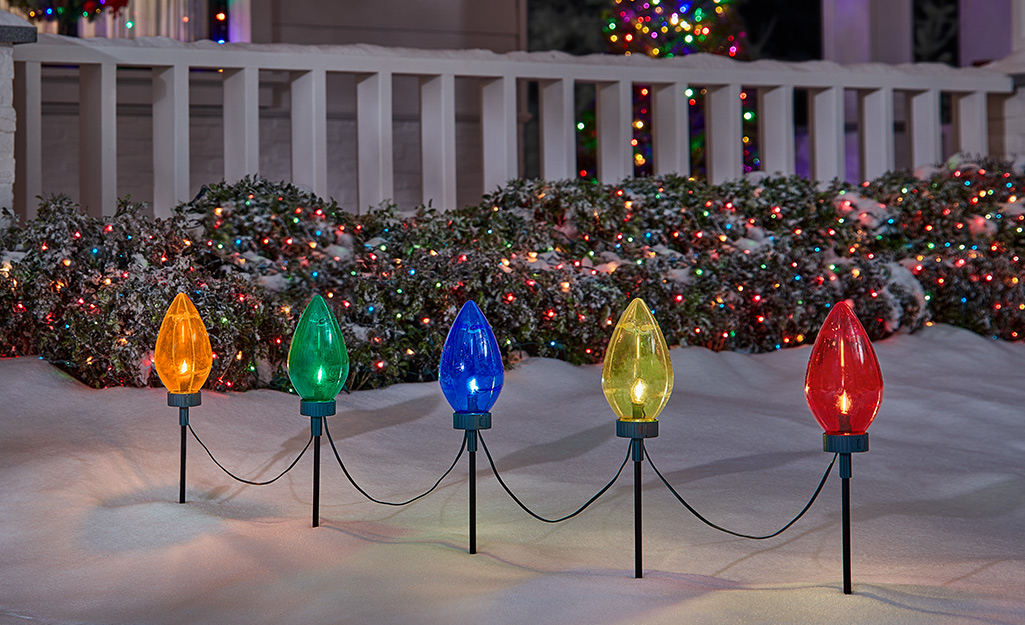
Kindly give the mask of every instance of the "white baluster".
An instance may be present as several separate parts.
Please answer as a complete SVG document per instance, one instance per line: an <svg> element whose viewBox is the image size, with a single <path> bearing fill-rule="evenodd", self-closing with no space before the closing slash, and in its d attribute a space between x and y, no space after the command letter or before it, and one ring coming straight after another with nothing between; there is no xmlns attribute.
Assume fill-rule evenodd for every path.
<svg viewBox="0 0 1025 625"><path fill-rule="evenodd" d="M844 90L838 87L809 90L810 110L809 114L810 128L811 178L822 181L829 181L835 178L845 179L844 110Z"/></svg>
<svg viewBox="0 0 1025 625"><path fill-rule="evenodd" d="M90 215L97 216L112 214L116 211L117 188L116 131L116 66L111 63L81 65L79 75L79 171L80 203Z"/></svg>
<svg viewBox="0 0 1025 625"><path fill-rule="evenodd" d="M708 178L714 185L741 176L743 159L742 148L742 120L741 115L740 84L708 86L706 98L706 165Z"/></svg>
<svg viewBox="0 0 1025 625"><path fill-rule="evenodd" d="M456 156L455 133L455 78L451 73L421 78L421 142L423 201L433 200L433 206L440 209L456 209Z"/></svg>
<svg viewBox="0 0 1025 625"><path fill-rule="evenodd" d="M632 85L624 80L597 84L597 158L598 180L607 183L616 183L633 174L633 163L631 142L632 134Z"/></svg>
<svg viewBox="0 0 1025 625"><path fill-rule="evenodd" d="M953 95L955 144L958 151L970 154L987 154L989 150L988 141L987 97L985 92L977 91Z"/></svg>
<svg viewBox="0 0 1025 625"><path fill-rule="evenodd" d="M859 91L859 147L860 151L859 174L861 180L871 180L894 168L895 162L894 133L894 104L892 88L885 87L877 89Z"/></svg>
<svg viewBox="0 0 1025 625"><path fill-rule="evenodd" d="M574 177L576 158L574 109L574 83L572 78L539 82L540 106L541 177L548 180L569 179Z"/></svg>
<svg viewBox="0 0 1025 625"><path fill-rule="evenodd" d="M760 141L759 145L761 165L760 169L771 174L779 173L785 175L795 174L795 160L794 145L795 141L794 122L794 91L792 86L787 85L775 87L758 87L758 116L757 123Z"/></svg>
<svg viewBox="0 0 1025 625"><path fill-rule="evenodd" d="M392 74L388 72L358 75L356 79L357 103L358 197L359 211L394 197L393 122Z"/></svg>
<svg viewBox="0 0 1025 625"><path fill-rule="evenodd" d="M934 89L908 93L908 111L911 136L911 155L912 167L937 164L942 159L941 150L941 132L940 121L939 92Z"/></svg>
<svg viewBox="0 0 1025 625"><path fill-rule="evenodd" d="M291 77L292 183L309 187L315 194L327 199L326 89L326 73L323 69L294 72Z"/></svg>
<svg viewBox="0 0 1025 625"><path fill-rule="evenodd" d="M687 87L687 83L675 82L664 84L657 84L652 86L652 104L653 114L652 143L654 163L653 170L655 174L670 174L674 173L684 176L690 175L689 107L685 93Z"/></svg>
<svg viewBox="0 0 1025 625"><path fill-rule="evenodd" d="M169 217L175 204L189 199L189 86L188 67L184 65L174 65L167 67L155 67L152 72L153 80L153 163L154 177L153 200L154 214L159 217Z"/></svg>
<svg viewBox="0 0 1025 625"><path fill-rule="evenodd" d="M259 173L259 70L253 66L239 69L225 69L223 76L224 175L226 181L230 183L236 182L245 176Z"/></svg>
<svg viewBox="0 0 1025 625"><path fill-rule="evenodd" d="M513 77L483 78L481 89L482 111L481 117L483 156L483 192L488 193L517 177L518 170L517 141L517 92L516 79Z"/></svg>

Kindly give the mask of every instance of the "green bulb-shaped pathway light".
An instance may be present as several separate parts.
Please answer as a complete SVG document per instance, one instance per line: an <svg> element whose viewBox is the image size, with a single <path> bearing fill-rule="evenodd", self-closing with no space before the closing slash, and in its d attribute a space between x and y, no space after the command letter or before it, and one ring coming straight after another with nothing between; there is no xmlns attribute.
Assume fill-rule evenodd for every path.
<svg viewBox="0 0 1025 625"><path fill-rule="evenodd" d="M323 418L335 414L335 398L341 390L347 378L349 368L348 355L338 322L321 296L315 295L305 309L298 323L291 342L287 361L289 378L294 388L301 398L300 413L311 418L311 428L314 439L313 506L313 527L319 526L319 500L320 452Z"/></svg>

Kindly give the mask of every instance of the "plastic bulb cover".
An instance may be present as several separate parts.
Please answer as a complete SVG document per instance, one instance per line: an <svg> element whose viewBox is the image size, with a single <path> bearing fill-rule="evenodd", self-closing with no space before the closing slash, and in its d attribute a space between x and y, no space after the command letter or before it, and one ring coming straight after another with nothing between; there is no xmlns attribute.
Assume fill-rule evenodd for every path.
<svg viewBox="0 0 1025 625"><path fill-rule="evenodd" d="M605 354L602 372L602 385L606 399L620 420L635 421L654 421L665 406L671 395L673 387L673 370L668 348L661 330L644 301L638 298L633 300L621 317L614 331Z"/></svg>
<svg viewBox="0 0 1025 625"><path fill-rule="evenodd" d="M210 373L212 366L212 350L205 324L191 300L183 293L179 293L172 302L164 317L158 335L154 357L156 370L162 382L170 393L181 394L190 394L199 392Z"/></svg>
<svg viewBox="0 0 1025 625"><path fill-rule="evenodd" d="M444 395L455 412L478 413L489 412L500 394L504 381L503 365L497 341L490 325L476 303L471 300L466 302L455 319L444 344L439 369L439 380Z"/></svg>
<svg viewBox="0 0 1025 625"><path fill-rule="evenodd" d="M863 434L872 422L881 404L883 393L883 381L877 359L867 334L847 302L839 302L834 306L821 327L810 356L805 381L805 393L808 404L815 418L827 434Z"/></svg>
<svg viewBox="0 0 1025 625"><path fill-rule="evenodd" d="M347 351L338 322L321 296L315 295L301 315L291 342L287 360L289 377L295 390L304 401L333 401L341 390L348 376L349 364Z"/></svg>

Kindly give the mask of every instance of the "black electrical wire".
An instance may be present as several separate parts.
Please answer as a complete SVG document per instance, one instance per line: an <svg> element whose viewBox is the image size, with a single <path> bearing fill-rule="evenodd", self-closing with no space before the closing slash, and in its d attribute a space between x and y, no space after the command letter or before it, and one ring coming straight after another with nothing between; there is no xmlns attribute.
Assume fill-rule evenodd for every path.
<svg viewBox="0 0 1025 625"><path fill-rule="evenodd" d="M683 506L702 522L713 528L734 536L756 540L768 539L777 536L789 528L801 518L811 507L824 486L839 454L835 454L825 471L812 497L798 515L777 531L767 535L758 536L745 534L733 531L720 526L708 520L698 512L677 492L656 467L645 449L644 454L649 464L664 484Z"/></svg>
<svg viewBox="0 0 1025 625"><path fill-rule="evenodd" d="M451 472L458 462L466 448L466 436L464 435L463 441L458 453L450 466L431 488L424 492L404 502L390 502L377 499L368 494L352 477L345 466L342 460L329 431L326 418L324 421L324 430L338 463L346 477L359 493L371 501L379 504L393 506L404 506L424 497L434 491L438 486Z"/></svg>
<svg viewBox="0 0 1025 625"><path fill-rule="evenodd" d="M501 477L488 448L480 432L478 432L479 441L486 455L492 470L498 482L518 506L531 516L540 521L547 523L558 523L574 517L581 513L607 491L620 476L631 456L632 447L628 450L623 462L612 479L576 511L556 519L548 519L537 514L530 509L510 490Z"/></svg>
<svg viewBox="0 0 1025 625"><path fill-rule="evenodd" d="M294 467L307 450L313 440L312 433L304 447L297 457L288 466L284 471L272 479L261 482L246 480L235 475L222 465L213 455L209 449L198 436L190 424L188 424L189 429L195 439L203 448L216 465L223 471L232 478L240 482L251 485L257 486L270 484L276 481Z"/></svg>

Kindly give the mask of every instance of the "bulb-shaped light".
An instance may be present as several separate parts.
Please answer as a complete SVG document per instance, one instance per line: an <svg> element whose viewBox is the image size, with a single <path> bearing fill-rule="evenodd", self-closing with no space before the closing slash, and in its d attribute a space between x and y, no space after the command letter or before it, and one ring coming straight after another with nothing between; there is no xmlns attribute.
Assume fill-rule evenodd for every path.
<svg viewBox="0 0 1025 625"><path fill-rule="evenodd" d="M154 358L157 373L168 392L176 394L191 394L199 392L210 373L212 366L212 350L205 325L196 308L189 298L183 293L179 293L172 302L164 317L158 334Z"/></svg>
<svg viewBox="0 0 1025 625"><path fill-rule="evenodd" d="M504 371L497 341L490 325L475 302L467 301L458 314L449 332L444 345L439 368L439 379L444 395L455 412L474 413L488 413L497 400L504 382Z"/></svg>
<svg viewBox="0 0 1025 625"><path fill-rule="evenodd" d="M805 381L805 393L808 404L815 418L827 434L863 434L872 422L881 404L883 392L882 376L872 345L862 325L846 302L839 302L832 309L821 327L810 356Z"/></svg>
<svg viewBox="0 0 1025 625"><path fill-rule="evenodd" d="M302 313L291 342L288 355L288 374L294 388L304 401L333 401L341 390L348 376L349 364L347 350L337 321L322 297L316 294Z"/></svg>
<svg viewBox="0 0 1025 625"><path fill-rule="evenodd" d="M646 304L639 298L633 300L621 317L614 331L605 354L602 372L602 385L606 399L620 420L631 421L654 421L667 403L673 389L673 370L668 348L661 330Z"/></svg>

